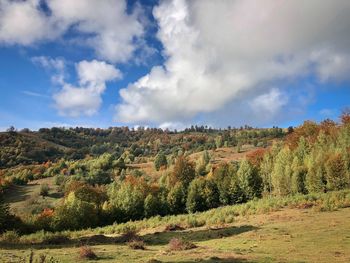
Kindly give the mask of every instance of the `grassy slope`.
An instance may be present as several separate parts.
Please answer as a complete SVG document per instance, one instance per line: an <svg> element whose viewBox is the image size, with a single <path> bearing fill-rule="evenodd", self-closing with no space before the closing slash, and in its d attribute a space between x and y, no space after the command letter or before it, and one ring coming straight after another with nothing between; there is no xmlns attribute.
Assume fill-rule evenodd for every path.
<svg viewBox="0 0 350 263"><path fill-rule="evenodd" d="M38 210L40 213L44 207L54 207L56 203L60 200L61 196L57 191L57 186L53 182L54 178L52 177L50 178L45 178L38 180L32 181L26 185L20 186L12 186L11 189L7 190L5 196L5 201L10 204L11 211L15 214L21 216L25 216L30 214L34 210ZM49 194L50 195L44 198L39 195L41 185L45 183L48 184L50 188Z"/></svg>
<svg viewBox="0 0 350 263"><path fill-rule="evenodd" d="M268 212L264 209L260 211L253 207L259 207L264 208L265 200L258 200L246 205L215 209L211 211L198 214L198 217L210 217L216 214L224 214L223 210L237 209L239 211L246 207L250 207L252 213L236 213L234 223L226 224L221 223L207 224L202 227L192 228L182 231L166 232L162 226L162 222L158 220L158 227L152 228L142 228L140 233L146 244L146 250L131 250L126 244L120 243L116 244L113 235L105 239L103 244L97 243L91 246L99 257L98 262L146 262L152 258L166 262L278 262L350 262L350 214L349 192L332 193L319 195L313 209L304 209L312 203L303 201L308 196L295 199L282 199L281 203L288 202L288 206L281 206L274 200L267 203L273 212ZM65 243L64 247L43 245L32 245L28 242L24 245L14 245L0 249L0 262L18 262L22 259L28 258L30 248L34 249L36 255L44 254L59 260L59 262L72 262L78 260L78 247L81 241ZM199 248L185 251L168 251L168 241L175 236L195 243ZM334 205L347 208L340 208L331 212L320 212L321 208L333 209ZM99 234L101 229L106 234L110 227L93 230L92 234ZM78 232L71 234L83 236L84 231ZM179 220L181 216L172 217L173 221ZM291 203L296 200L294 205Z"/></svg>
<svg viewBox="0 0 350 263"><path fill-rule="evenodd" d="M345 208L331 212L320 212L310 209L285 209L267 214L257 215L242 218L235 223L228 225L221 229L200 228L174 232L150 233L143 236L146 243L146 250L133 250L122 244L108 244L91 246L99 257L98 262L146 262L150 259L156 259L164 262L251 262L350 262L350 208ZM73 246L69 246L62 248L57 247L45 248L34 248L35 255L44 254L64 262L71 262L76 261L78 248ZM182 237L195 243L199 248L185 251L167 251L167 243L173 237ZM22 258L28 257L30 249L2 249L0 255L0 262L17 262Z"/></svg>

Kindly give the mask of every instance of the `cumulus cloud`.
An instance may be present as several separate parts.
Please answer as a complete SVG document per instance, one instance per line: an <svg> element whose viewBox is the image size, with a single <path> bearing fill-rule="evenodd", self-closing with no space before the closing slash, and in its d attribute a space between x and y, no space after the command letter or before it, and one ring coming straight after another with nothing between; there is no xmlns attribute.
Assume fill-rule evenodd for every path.
<svg viewBox="0 0 350 263"><path fill-rule="evenodd" d="M52 22L47 23L47 16L40 9L40 0L16 1L0 0L0 42L7 44L16 44L27 45L31 44L39 39L43 39L47 40L56 36L58 30L49 30L55 26L50 23Z"/></svg>
<svg viewBox="0 0 350 263"><path fill-rule="evenodd" d="M106 88L106 82L122 79L123 76L121 71L112 65L102 61L93 60L89 61L84 60L74 65L78 81L77 86L67 82L66 63L62 58L53 58L44 56L32 57L32 62L48 70L52 75L51 80L54 84L60 86L60 90L53 95L55 106L61 115L76 117L83 115L91 116L97 112L102 102L101 96L104 92ZM25 94L31 95L26 90Z"/></svg>
<svg viewBox="0 0 350 263"><path fill-rule="evenodd" d="M159 25L158 38L164 45L165 65L153 67L149 73L120 91L122 102L116 106L116 120L134 123L169 123L184 122L199 115L207 114L208 117L214 112L232 108L230 104L246 102L247 107L233 113L252 118L258 112L265 115L267 121L277 115L291 100L286 97L289 92L284 92L286 82L300 79L309 76L316 76L321 81L346 80L349 78L348 70L350 66L350 15L350 2L343 0L307 1L245 0L227 1L195 0L191 1L181 0L163 1L153 10L153 14Z"/></svg>
<svg viewBox="0 0 350 263"><path fill-rule="evenodd" d="M58 92L54 94L53 98L55 102L55 106L61 115L65 115L73 117L77 117L81 115L85 115L90 116L96 113L100 107L102 100L101 96L106 88L106 82L120 79L122 76L121 72L112 65L102 61L93 60L91 61L82 61L75 65L79 81L79 85L75 86L69 83L63 82L62 85L62 89Z"/></svg>
<svg viewBox="0 0 350 263"><path fill-rule="evenodd" d="M94 49L98 57L113 62L125 62L132 57L134 51L138 48L136 39L142 37L144 29L137 16L137 12L127 13L126 1L122 0L106 0L102 1L96 0L47 0L43 1L37 0L18 1L6 0L0 0L0 43L9 44L31 45L41 41L53 40L59 37L68 37L66 33L70 31L76 32L80 35L75 37L74 41L81 44L85 44ZM43 9L43 3L47 6L48 10Z"/></svg>

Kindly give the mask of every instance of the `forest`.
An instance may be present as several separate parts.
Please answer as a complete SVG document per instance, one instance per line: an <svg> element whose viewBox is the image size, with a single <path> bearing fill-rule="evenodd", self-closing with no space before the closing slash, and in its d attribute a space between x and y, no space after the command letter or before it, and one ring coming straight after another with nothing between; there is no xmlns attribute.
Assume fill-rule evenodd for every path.
<svg viewBox="0 0 350 263"><path fill-rule="evenodd" d="M342 190L350 187L350 114L345 112L338 123L328 119L318 123L307 121L298 127L261 129L249 127L218 129L194 126L181 132L156 129L140 128L136 129L120 128L98 129L76 128L66 129L62 128L42 129L36 132L27 130L17 131L12 128L1 134L1 157L0 184L2 196L0 210L0 231L14 230L20 234L27 234L42 230L49 231L77 230L127 222L157 216L162 216L201 212L222 206L241 204L249 201L273 196L280 197ZM33 181L49 179L48 183L41 183L38 191L24 205L30 208L26 213L14 213L9 202L4 201L20 187L24 187ZM51 195L56 199L56 203L45 202ZM220 151L229 155L220 158ZM44 200L41 204L34 199Z"/></svg>

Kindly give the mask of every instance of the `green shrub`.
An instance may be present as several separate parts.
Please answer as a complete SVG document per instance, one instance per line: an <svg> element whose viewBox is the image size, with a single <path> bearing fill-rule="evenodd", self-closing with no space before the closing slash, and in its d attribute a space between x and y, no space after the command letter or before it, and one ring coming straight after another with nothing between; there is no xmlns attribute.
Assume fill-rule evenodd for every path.
<svg viewBox="0 0 350 263"><path fill-rule="evenodd" d="M161 167L166 167L167 165L167 160L165 155L161 150L156 156L154 161L154 165L156 170L159 171Z"/></svg>
<svg viewBox="0 0 350 263"><path fill-rule="evenodd" d="M145 247L144 241L140 240L134 240L130 242L129 241L128 246L129 248L137 250L143 250L147 249Z"/></svg>
<svg viewBox="0 0 350 263"><path fill-rule="evenodd" d="M46 183L42 183L44 184L41 184L39 192L40 195L44 197L47 196L48 196L49 192L50 189L48 184Z"/></svg>
<svg viewBox="0 0 350 263"><path fill-rule="evenodd" d="M19 236L17 232L15 231L7 231L3 233L0 237L1 242L7 244L14 244L18 243L19 239Z"/></svg>

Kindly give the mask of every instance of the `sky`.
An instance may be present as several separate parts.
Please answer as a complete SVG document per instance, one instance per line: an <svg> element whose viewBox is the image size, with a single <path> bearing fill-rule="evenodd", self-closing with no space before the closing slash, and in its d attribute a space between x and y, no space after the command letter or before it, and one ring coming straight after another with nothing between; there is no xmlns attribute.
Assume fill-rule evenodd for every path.
<svg viewBox="0 0 350 263"><path fill-rule="evenodd" d="M350 1L346 0L262 0L82 0L0 0L0 130L5 130L11 126L36 130L42 127L80 127L141 126L180 129L192 125L204 125L220 127L248 125L262 127L299 125L305 120L320 121L327 118L337 120L342 110L350 105Z"/></svg>

